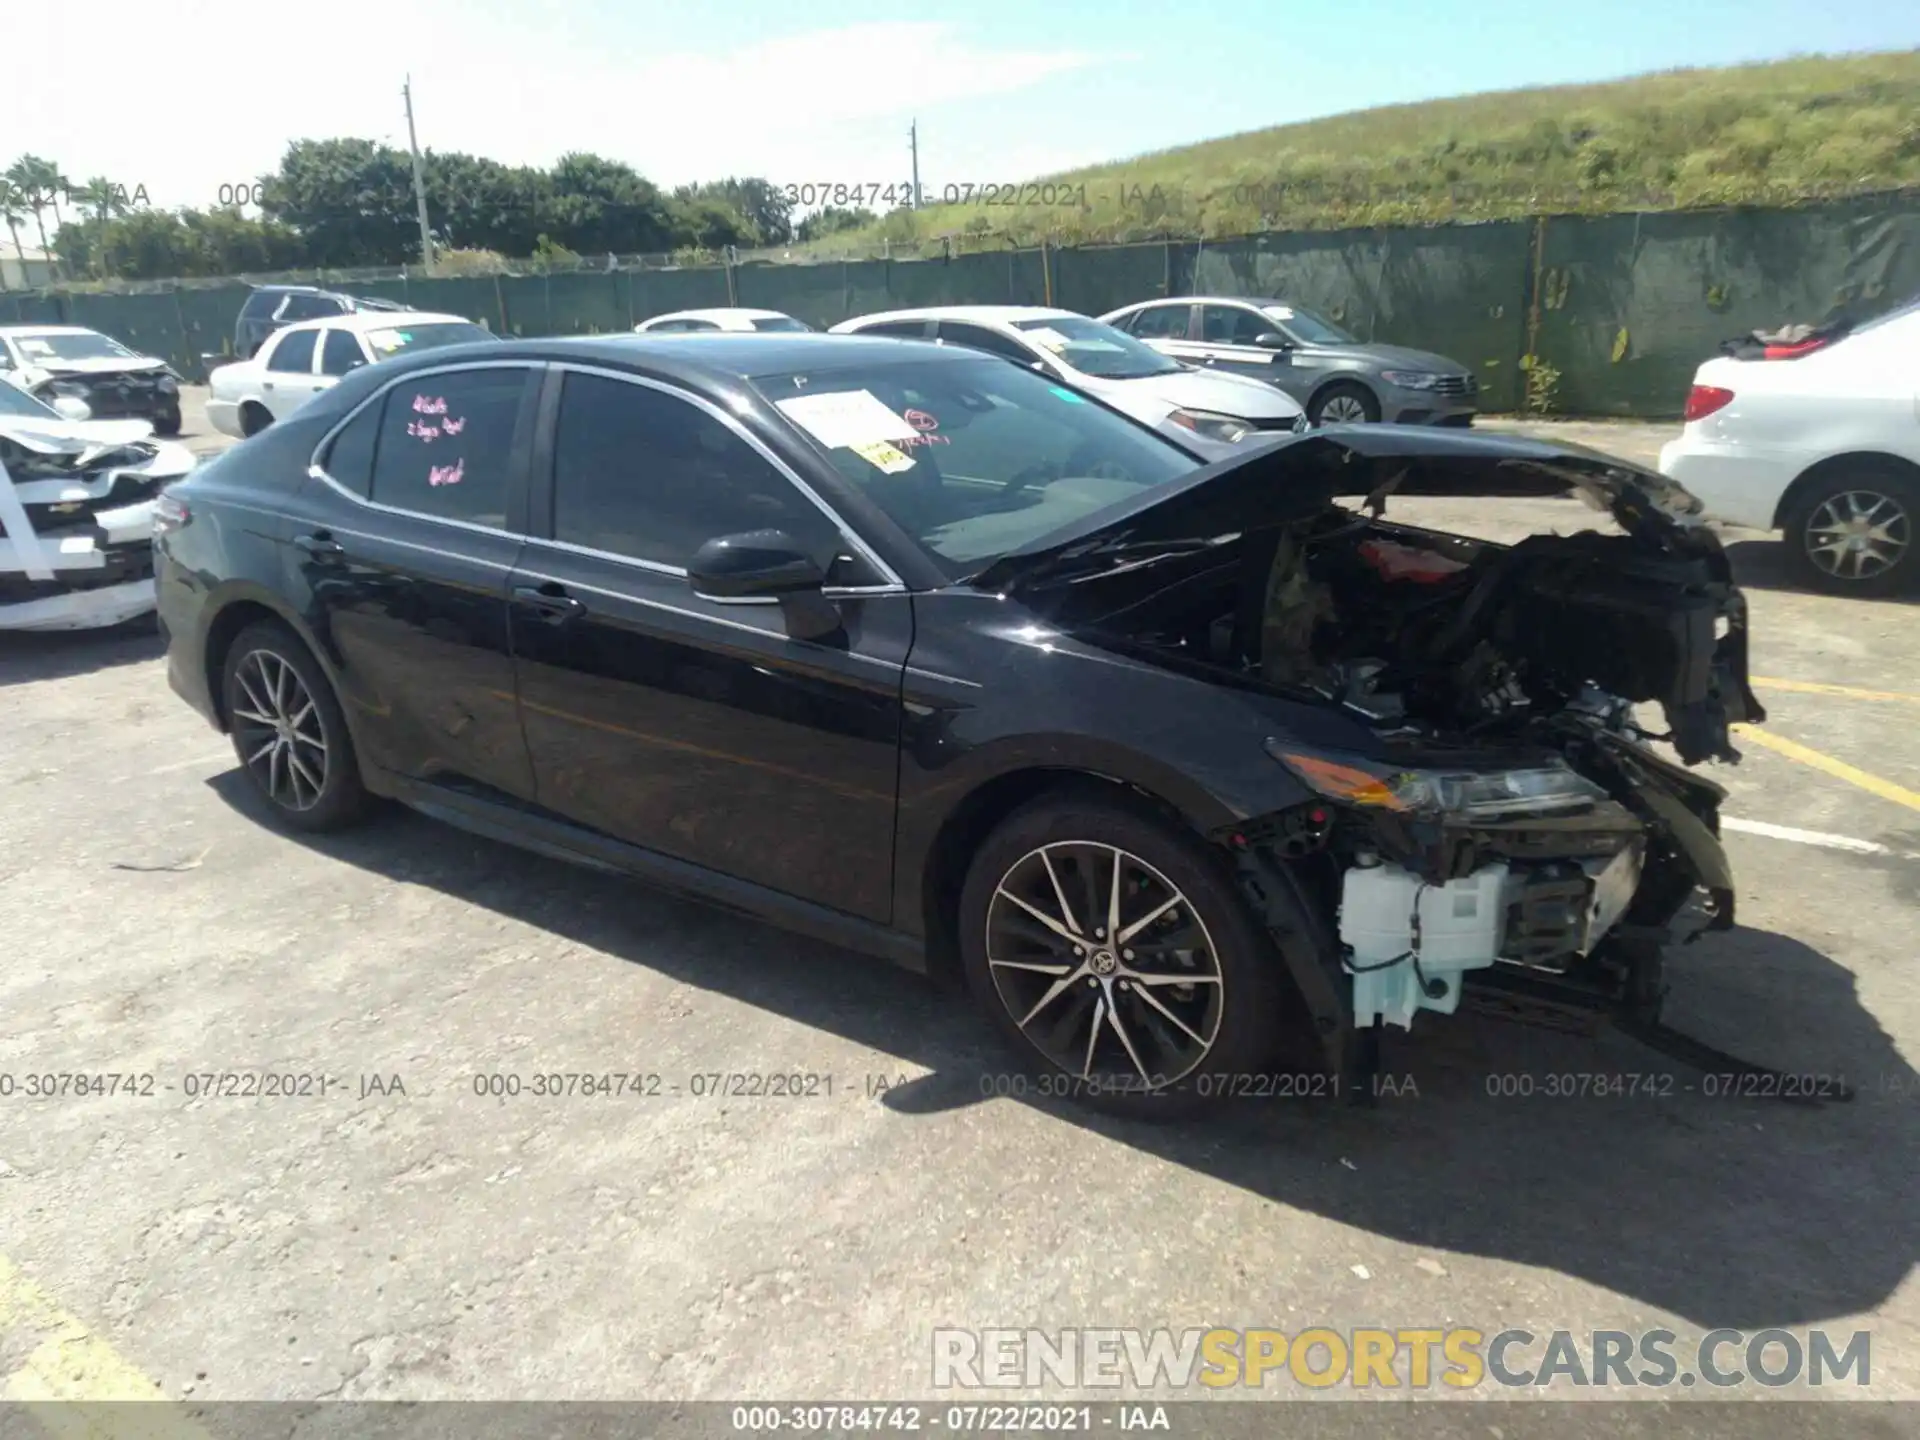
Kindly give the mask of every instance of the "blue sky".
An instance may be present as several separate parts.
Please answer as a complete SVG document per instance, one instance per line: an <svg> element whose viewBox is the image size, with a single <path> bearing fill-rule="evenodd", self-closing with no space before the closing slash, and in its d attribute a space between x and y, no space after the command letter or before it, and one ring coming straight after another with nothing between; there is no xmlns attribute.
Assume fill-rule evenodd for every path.
<svg viewBox="0 0 1920 1440"><path fill-rule="evenodd" d="M399 87L411 71L423 144L542 165L575 148L623 159L663 185L741 173L787 182L905 180L907 121L920 121L923 187L1005 180L1372 105L1531 85L1597 80L1681 66L1920 45L1920 10L1907 3L1841 7L1828 0L1609 0L1603 5L1544 4L1541 0L1159 0L971 0L946 6L731 0L726 6L620 0L332 0L320 11L240 0L200 0L190 24L148 0L98 0L88 7L30 6L38 53L85 55L91 74L138 74L153 82L162 123L129 125L124 107L73 103L70 66L12 67L3 144L56 157L76 180L102 173L164 205L212 203L220 186L271 169L290 138L353 134L406 142Z"/></svg>

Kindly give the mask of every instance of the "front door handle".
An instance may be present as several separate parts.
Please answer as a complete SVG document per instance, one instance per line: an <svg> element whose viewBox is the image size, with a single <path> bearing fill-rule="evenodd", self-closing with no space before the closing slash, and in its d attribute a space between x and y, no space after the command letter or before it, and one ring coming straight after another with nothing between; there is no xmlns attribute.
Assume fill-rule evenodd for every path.
<svg viewBox="0 0 1920 1440"><path fill-rule="evenodd" d="M295 537L293 544L304 553L315 560L324 562L337 561L345 556L345 549L324 530Z"/></svg>
<svg viewBox="0 0 1920 1440"><path fill-rule="evenodd" d="M567 593L564 588L555 582L546 582L537 586L514 586L511 592L514 600L539 612L547 624L560 624L584 612L586 608L583 602Z"/></svg>

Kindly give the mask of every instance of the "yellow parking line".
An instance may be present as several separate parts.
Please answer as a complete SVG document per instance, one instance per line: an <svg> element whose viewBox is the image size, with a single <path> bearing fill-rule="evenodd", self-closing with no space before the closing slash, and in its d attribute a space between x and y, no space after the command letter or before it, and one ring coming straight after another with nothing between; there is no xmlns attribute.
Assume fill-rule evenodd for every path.
<svg viewBox="0 0 1920 1440"><path fill-rule="evenodd" d="M1873 701L1920 704L1920 694L1873 690L1834 684L1765 677L1750 677L1750 683L1756 688L1815 694L1821 694Z"/></svg>
<svg viewBox="0 0 1920 1440"><path fill-rule="evenodd" d="M1765 730L1741 725L1734 727L1740 737L1849 783L1889 801L1920 812L1920 794L1813 749Z"/></svg>
<svg viewBox="0 0 1920 1440"><path fill-rule="evenodd" d="M0 1380L0 1401L23 1405L56 1440L208 1440L210 1435L180 1405L160 1399L160 1385L123 1358L85 1322L67 1312L12 1263L0 1255L0 1337L32 1345L25 1361Z"/></svg>

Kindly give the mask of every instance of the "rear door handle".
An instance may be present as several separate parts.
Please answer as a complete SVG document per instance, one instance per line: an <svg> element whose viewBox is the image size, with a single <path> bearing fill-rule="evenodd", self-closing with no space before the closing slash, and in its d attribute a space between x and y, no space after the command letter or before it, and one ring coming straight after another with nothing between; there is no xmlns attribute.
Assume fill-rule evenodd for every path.
<svg viewBox="0 0 1920 1440"><path fill-rule="evenodd" d="M295 537L293 544L310 557L322 561L333 561L341 559L346 553L344 547L332 539L328 532L321 531Z"/></svg>
<svg viewBox="0 0 1920 1440"><path fill-rule="evenodd" d="M553 581L536 586L515 586L512 590L513 600L539 612L548 623L559 624L585 612L586 606L578 599L568 594L563 587Z"/></svg>

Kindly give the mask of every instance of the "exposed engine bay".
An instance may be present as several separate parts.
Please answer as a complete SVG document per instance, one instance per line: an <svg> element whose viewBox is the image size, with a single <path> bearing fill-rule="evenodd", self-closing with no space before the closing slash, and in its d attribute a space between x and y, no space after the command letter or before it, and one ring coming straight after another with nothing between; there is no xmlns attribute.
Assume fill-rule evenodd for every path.
<svg viewBox="0 0 1920 1440"><path fill-rule="evenodd" d="M1120 531L1054 559L1033 578L1027 601L1102 643L1230 683L1332 707L1365 728L1348 754L1280 734L1267 747L1317 798L1222 837L1247 859L1268 861L1266 884L1288 886L1323 923L1322 934L1275 938L1310 950L1322 969L1336 969L1346 1026L1409 1026L1416 1011L1454 1012L1469 984L1503 986L1514 1008L1628 1011L1657 1020L1662 945L1732 923L1732 882L1716 836L1722 789L1684 768L1709 759L1737 761L1729 727L1765 717L1746 684L1746 607L1715 536L1648 493L1657 480L1595 456L1592 469L1480 463L1490 493L1579 491L1625 533L1540 534L1508 546L1388 522L1384 500L1404 486L1462 494L1460 473L1421 473L1420 461L1345 456L1358 508L1324 495L1283 507L1278 521L1186 540ZM1665 732L1643 732L1635 716L1637 705L1658 706ZM1682 765L1649 748L1669 742Z"/></svg>

